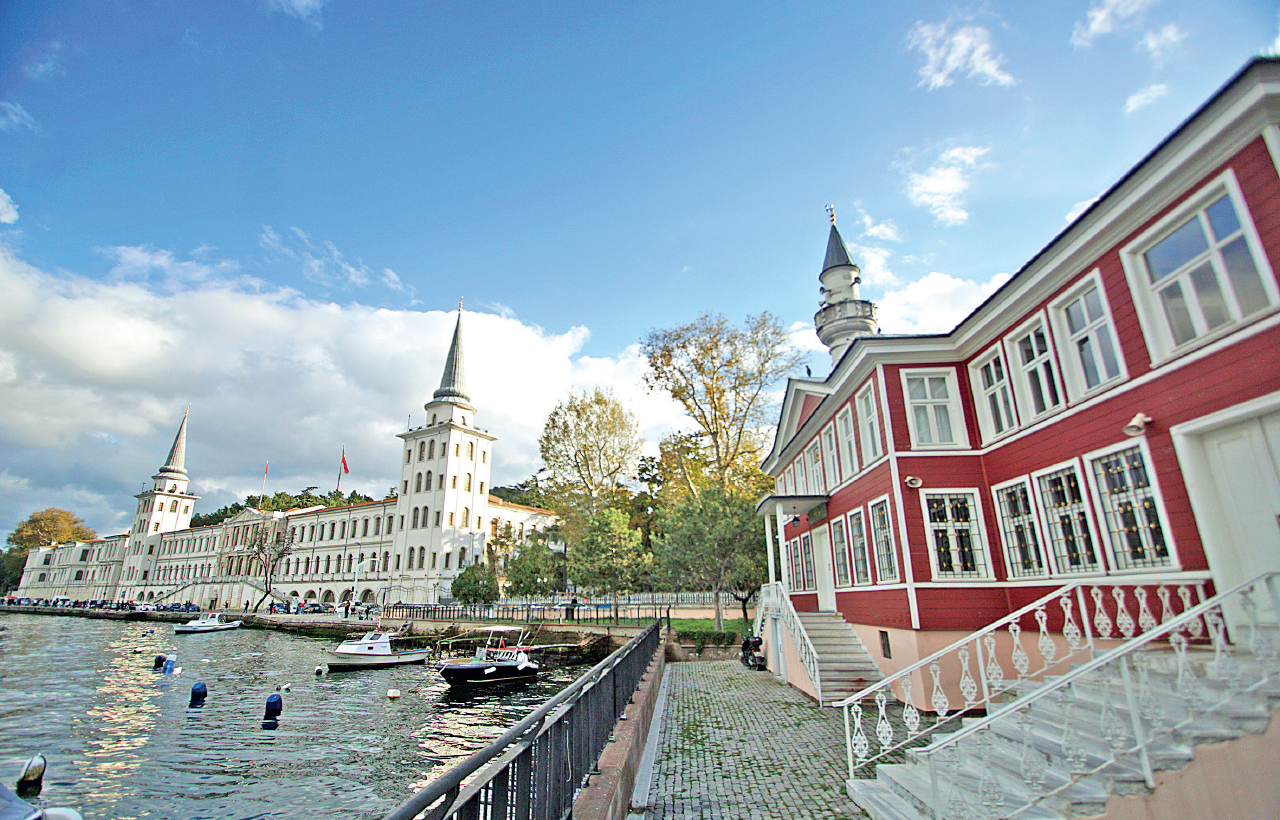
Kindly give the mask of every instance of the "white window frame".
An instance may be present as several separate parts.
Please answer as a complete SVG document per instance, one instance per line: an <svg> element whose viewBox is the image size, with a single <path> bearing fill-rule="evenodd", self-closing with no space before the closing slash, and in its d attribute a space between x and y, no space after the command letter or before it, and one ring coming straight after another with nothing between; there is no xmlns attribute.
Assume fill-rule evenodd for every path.
<svg viewBox="0 0 1280 820"><path fill-rule="evenodd" d="M795 494L796 485L794 475L794 470L792 465L788 465L783 474L783 494L790 496Z"/></svg>
<svg viewBox="0 0 1280 820"><path fill-rule="evenodd" d="M1030 473L1029 479L1033 489L1034 500L1041 523L1042 545L1051 574L1056 577L1070 578L1094 576L1106 573L1109 567L1107 555L1100 537L1092 495L1092 487L1089 482L1086 467L1079 458L1073 458ZM1087 563L1079 569L1072 569L1061 561L1053 542L1054 522L1050 516L1057 508L1045 495L1046 489L1042 480L1067 469L1074 469L1081 496L1079 511L1083 513L1093 559L1091 567ZM1078 516L1074 524L1080 523Z"/></svg>
<svg viewBox="0 0 1280 820"><path fill-rule="evenodd" d="M1053 574L1053 567L1051 553L1045 534L1043 522L1034 484L1029 476L1021 476L1012 480L993 485L991 489L1006 576L1011 580L1048 577ZM1039 553L1040 570L1032 572L1019 566L1015 572L1011 557L1020 553L1021 545L1016 542L1006 525L1007 520L1000 493L1019 487L1025 492L1029 509L1027 515L1031 535L1035 537L1035 548Z"/></svg>
<svg viewBox="0 0 1280 820"><path fill-rule="evenodd" d="M977 407L977 417L983 441L988 442L1010 435L1019 428L1018 412L1012 375L1009 368L1008 355L1002 344L998 343L992 345L979 356L969 365L970 385L974 403ZM1010 418L1005 429L998 431L990 407L990 395L994 393L998 395L1003 392ZM996 383L996 387L990 390L984 387L982 369L999 357L1004 376L1003 381Z"/></svg>
<svg viewBox="0 0 1280 820"><path fill-rule="evenodd" d="M845 406L836 417L836 435L839 454L842 480L847 480L859 472L856 435L856 425L851 407Z"/></svg>
<svg viewBox="0 0 1280 820"><path fill-rule="evenodd" d="M896 542L893 532L894 517L889 495L884 495L869 502L868 507L867 531L871 548L876 584L898 584L902 582L902 572L896 553ZM883 502L885 510L885 530L887 543L883 554L887 555L891 561L894 574L893 578L882 578L880 557L882 548L881 540L876 533L875 509Z"/></svg>
<svg viewBox="0 0 1280 820"><path fill-rule="evenodd" d="M1180 561L1167 510L1146 438L1142 436L1128 439L1082 455L1083 469L1093 497L1093 506L1098 534L1096 542L1105 554L1113 574L1162 572L1181 569ZM1113 533L1107 523L1111 512L1104 497L1108 492L1099 484L1094 462L1128 449L1138 449L1143 459L1143 467L1147 475L1148 487L1168 558L1167 563L1138 566L1121 566L1132 561L1131 557L1121 562L1116 555L1123 546L1113 541Z"/></svg>
<svg viewBox="0 0 1280 820"><path fill-rule="evenodd" d="M967 449L969 445L966 422L955 368L929 368L925 369L904 369L900 371L902 393L913 450L940 450ZM908 385L910 379L925 379L927 385L929 379L943 378L947 394L945 402L952 440L944 442L934 441L922 442L915 411L917 405L912 402ZM928 413L931 436L936 438L937 432L935 428L936 418L933 413ZM926 399L928 407L943 406L943 401Z"/></svg>
<svg viewBox="0 0 1280 820"><path fill-rule="evenodd" d="M809 495L825 495L827 491L824 482L821 442L816 437L806 448L803 455L803 460L808 476Z"/></svg>
<svg viewBox="0 0 1280 820"><path fill-rule="evenodd" d="M1272 269L1233 169L1228 170L1209 182L1120 250L1120 257L1130 288L1144 338L1150 354L1153 367L1186 352L1203 346L1265 316L1271 315L1280 310L1280 295ZM1163 312L1159 298L1146 273L1143 254L1226 193L1230 197L1265 292L1271 306L1244 318L1234 316L1226 324L1200 334L1180 345L1175 342ZM1237 313L1235 306L1228 304L1229 313Z"/></svg>
<svg viewBox="0 0 1280 820"><path fill-rule="evenodd" d="M855 400L861 456L864 465L869 465L885 455L879 412L879 404L876 400L874 381L870 381L866 387L856 393ZM868 407L870 412L863 412Z"/></svg>
<svg viewBox="0 0 1280 820"><path fill-rule="evenodd" d="M929 488L918 493L926 534L933 581L961 581L966 582L995 580L993 565L984 520L981 492L978 488ZM948 573L943 573L938 560L938 546L935 540L936 525L931 521L928 502L931 497L964 495L969 497L972 507L970 513L972 526L969 531L977 539L974 545L976 574L964 574L954 569ZM953 546L949 551L954 553L953 566L958 566L959 556L957 547ZM954 534L959 528L950 525L946 528Z"/></svg>
<svg viewBox="0 0 1280 820"><path fill-rule="evenodd" d="M847 588L853 586L852 552L849 544L847 523L842 515L828 522L829 540L832 547L833 559L833 575L835 588ZM845 579L841 580L842 557Z"/></svg>
<svg viewBox="0 0 1280 820"><path fill-rule="evenodd" d="M863 508L859 507L846 513L846 535L851 556L851 575L854 586L866 586L871 585L875 582L874 567L874 558L869 550L870 542L868 536L867 517ZM861 554L865 571L865 577L859 579L857 556L858 547L853 538L854 530L853 522L856 516L858 523L858 527L861 532Z"/></svg>
<svg viewBox="0 0 1280 820"><path fill-rule="evenodd" d="M821 434L823 465L823 473L827 492L831 494L841 482L837 451L835 428L834 423L828 425Z"/></svg>
<svg viewBox="0 0 1280 820"><path fill-rule="evenodd" d="M1055 335L1061 343L1060 375L1067 389L1069 400L1074 401L1103 391L1128 379L1128 373L1108 298L1099 269L1095 269L1080 280L1050 306L1050 318ZM1088 385L1082 360L1076 345L1077 339L1087 336L1096 338L1104 332L1109 335L1118 370L1116 376L1106 377L1100 355L1096 363L1099 369L1100 382L1092 387ZM1084 296L1091 289L1097 290L1102 311L1101 319L1090 324L1084 332L1073 335L1067 317L1066 308Z"/></svg>
<svg viewBox="0 0 1280 820"><path fill-rule="evenodd" d="M1061 377L1061 366L1057 352L1052 328L1043 312L1037 312L1004 337L1003 346L1006 354L1005 363L1010 373L1014 389L1015 400L1020 418L1027 424L1047 417L1064 409L1068 403ZM1052 365L1052 377L1049 385L1057 394L1058 402L1051 405L1047 403L1044 410L1037 412L1028 375L1029 370L1021 359L1018 342L1022 338L1032 333L1038 327L1044 331L1047 353L1037 355L1035 368L1043 376L1043 365L1046 360Z"/></svg>
<svg viewBox="0 0 1280 820"><path fill-rule="evenodd" d="M806 460L807 456L806 450L802 450L800 454L793 462L795 479L796 479L796 495L809 495L809 490Z"/></svg>

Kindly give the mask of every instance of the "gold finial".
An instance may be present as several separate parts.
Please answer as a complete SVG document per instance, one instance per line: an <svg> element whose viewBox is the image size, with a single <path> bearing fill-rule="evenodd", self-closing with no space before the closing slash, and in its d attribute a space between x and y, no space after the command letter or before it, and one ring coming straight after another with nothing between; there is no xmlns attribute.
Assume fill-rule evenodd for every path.
<svg viewBox="0 0 1280 820"><path fill-rule="evenodd" d="M833 204L828 204L825 208L829 216L832 225L834 226L836 223L836 218L835 209Z"/></svg>
<svg viewBox="0 0 1280 820"><path fill-rule="evenodd" d="M459 299L458 306L458 310L460 314L462 312L463 304L463 299L461 296Z"/></svg>

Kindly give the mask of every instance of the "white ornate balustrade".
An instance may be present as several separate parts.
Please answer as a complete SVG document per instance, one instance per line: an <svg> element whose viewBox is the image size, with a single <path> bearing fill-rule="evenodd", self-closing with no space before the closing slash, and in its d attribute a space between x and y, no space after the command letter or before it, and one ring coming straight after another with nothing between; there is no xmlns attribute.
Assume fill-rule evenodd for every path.
<svg viewBox="0 0 1280 820"><path fill-rule="evenodd" d="M755 634L761 635L766 616L771 613L781 618L788 631L800 660L812 682L818 702L822 703L821 679L818 661L818 655L782 584L775 583L762 586L757 611L755 626ZM777 651L781 654L782 648L778 647Z"/></svg>

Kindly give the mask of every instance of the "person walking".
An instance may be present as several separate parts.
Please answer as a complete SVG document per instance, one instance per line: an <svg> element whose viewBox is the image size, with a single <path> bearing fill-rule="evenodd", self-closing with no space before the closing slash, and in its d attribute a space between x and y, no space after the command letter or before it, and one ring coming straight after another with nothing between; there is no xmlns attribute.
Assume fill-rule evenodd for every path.
<svg viewBox="0 0 1280 820"><path fill-rule="evenodd" d="M578 604L578 600L576 596L574 596L569 603L568 608L568 618L576 622L576 611Z"/></svg>

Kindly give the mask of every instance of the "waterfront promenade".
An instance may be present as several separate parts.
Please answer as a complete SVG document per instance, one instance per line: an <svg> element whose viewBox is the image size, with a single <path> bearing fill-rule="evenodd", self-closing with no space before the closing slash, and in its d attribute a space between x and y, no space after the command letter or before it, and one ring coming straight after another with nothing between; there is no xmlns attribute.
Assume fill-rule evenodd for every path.
<svg viewBox="0 0 1280 820"><path fill-rule="evenodd" d="M666 667L663 695L652 728L659 732L651 763L647 755L635 797L646 808L633 810L630 820L731 820L738 818L765 820L819 820L866 817L843 792L847 774L842 709L820 709L795 690L775 680L771 673L747 670L739 661L670 662Z"/></svg>

